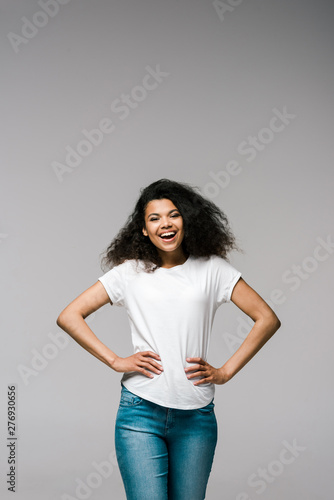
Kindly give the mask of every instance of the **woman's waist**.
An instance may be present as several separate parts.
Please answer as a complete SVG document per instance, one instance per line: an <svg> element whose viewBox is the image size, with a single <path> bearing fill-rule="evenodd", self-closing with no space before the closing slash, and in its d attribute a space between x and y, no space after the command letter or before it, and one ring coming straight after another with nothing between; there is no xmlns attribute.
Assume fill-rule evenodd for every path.
<svg viewBox="0 0 334 500"><path fill-rule="evenodd" d="M124 373L121 382L126 388L138 396L166 407L188 409L201 407L208 403L213 398L215 390L214 384L210 383L202 384L195 386L193 382L196 379L189 380L184 373L163 371L160 375L154 374L152 379L140 373L136 372Z"/></svg>

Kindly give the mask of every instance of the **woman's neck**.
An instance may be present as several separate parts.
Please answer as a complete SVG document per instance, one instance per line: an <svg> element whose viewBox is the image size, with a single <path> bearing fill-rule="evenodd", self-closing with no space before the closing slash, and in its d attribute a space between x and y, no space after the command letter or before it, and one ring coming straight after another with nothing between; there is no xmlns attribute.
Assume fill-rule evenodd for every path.
<svg viewBox="0 0 334 500"><path fill-rule="evenodd" d="M159 254L162 260L162 266L160 267L166 268L170 268L178 265L182 265L187 259L189 255L185 253L182 248L181 249L177 249L177 251L175 252L159 252Z"/></svg>

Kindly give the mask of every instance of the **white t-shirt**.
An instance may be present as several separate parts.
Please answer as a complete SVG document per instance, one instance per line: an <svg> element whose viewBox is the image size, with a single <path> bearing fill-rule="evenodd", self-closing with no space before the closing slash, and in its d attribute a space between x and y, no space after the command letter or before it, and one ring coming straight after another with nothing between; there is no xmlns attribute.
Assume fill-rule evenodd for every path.
<svg viewBox="0 0 334 500"><path fill-rule="evenodd" d="M121 382L129 390L140 397L166 407L182 409L196 409L206 405L214 398L215 384L207 383L196 386L192 383L200 378L188 379L184 368L194 364L186 361L186 357L200 357L207 361L212 325L216 310L222 303L230 301L233 288L242 274L220 256L196 257L190 255L184 263L170 268L158 268L152 273L144 272L142 261L128 260L113 268L98 279L104 286L113 304L125 307L129 319L134 353L151 350L160 356L163 372L159 375L152 372L153 379L138 372L124 373ZM140 263L136 271L136 262Z"/></svg>

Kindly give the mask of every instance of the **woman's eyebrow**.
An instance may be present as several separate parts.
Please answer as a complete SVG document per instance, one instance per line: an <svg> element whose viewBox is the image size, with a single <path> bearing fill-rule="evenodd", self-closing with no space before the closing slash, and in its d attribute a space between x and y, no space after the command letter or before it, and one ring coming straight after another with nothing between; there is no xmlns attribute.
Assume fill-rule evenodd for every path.
<svg viewBox="0 0 334 500"><path fill-rule="evenodd" d="M150 217L152 215L158 215L158 216L161 214L157 213L152 213L147 216ZM175 211L179 211L176 209L173 209L167 213L169 214Z"/></svg>

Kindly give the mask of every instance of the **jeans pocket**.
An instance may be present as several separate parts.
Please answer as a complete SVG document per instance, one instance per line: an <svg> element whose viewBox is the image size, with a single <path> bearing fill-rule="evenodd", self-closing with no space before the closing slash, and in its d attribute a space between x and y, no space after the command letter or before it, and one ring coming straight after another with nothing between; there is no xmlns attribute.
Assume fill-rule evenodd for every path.
<svg viewBox="0 0 334 500"><path fill-rule="evenodd" d="M120 406L124 407L128 407L135 406L141 403L143 400L142 398L138 396L131 392L123 386L122 388L120 400Z"/></svg>
<svg viewBox="0 0 334 500"><path fill-rule="evenodd" d="M213 399L209 404L203 407L196 409L195 411L199 413L199 414L206 415L212 414L214 412L214 408L215 404Z"/></svg>

